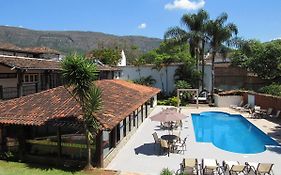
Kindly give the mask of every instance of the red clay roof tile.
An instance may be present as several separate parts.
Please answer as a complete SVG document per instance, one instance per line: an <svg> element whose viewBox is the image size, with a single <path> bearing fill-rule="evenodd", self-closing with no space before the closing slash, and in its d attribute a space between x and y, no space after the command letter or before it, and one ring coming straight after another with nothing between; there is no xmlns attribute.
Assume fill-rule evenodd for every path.
<svg viewBox="0 0 281 175"><path fill-rule="evenodd" d="M50 90L15 99L0 102L0 123L7 124L36 125L42 125L51 120L56 119L69 118L71 117L82 118L82 113L80 106L70 94L65 87L61 86ZM126 117L160 91L159 89L135 84L120 80L100 80L95 82L96 86L102 90L102 97L103 103L102 110L95 114L96 118L100 123L104 129L111 129L114 127Z"/></svg>

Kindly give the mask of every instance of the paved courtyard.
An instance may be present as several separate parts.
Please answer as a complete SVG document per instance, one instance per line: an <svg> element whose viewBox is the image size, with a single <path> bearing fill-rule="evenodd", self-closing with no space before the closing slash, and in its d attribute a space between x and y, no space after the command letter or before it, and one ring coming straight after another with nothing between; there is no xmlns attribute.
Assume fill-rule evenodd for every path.
<svg viewBox="0 0 281 175"><path fill-rule="evenodd" d="M133 173L155 175L159 174L162 169L166 167L176 172L180 168L180 164L183 158L187 157L200 159L205 158L217 159L220 163L223 160L235 160L241 163L248 162L257 162L274 163L273 171L275 175L281 175L281 148L269 148L264 152L256 154L239 154L225 151L216 147L211 143L202 143L196 142L192 124L191 113L199 113L205 111L224 111L232 114L237 112L228 108L211 108L207 107L193 108L182 108L182 112L188 116L183 122L183 126L181 130L181 138L187 137L187 150L183 153L171 153L169 157L166 155L158 155L158 151L154 146L154 141L152 135L153 132L157 132L158 136L161 137L161 135L168 134L168 131L162 130L159 127L159 122L155 122L147 118L128 142L106 168L109 169L119 170L123 173ZM281 126L279 125L263 119L258 120L254 119L249 120L266 133L272 133L272 130ZM151 113L149 117L161 111L163 107L158 105ZM278 137L280 134L274 134ZM246 113L244 117L248 117Z"/></svg>

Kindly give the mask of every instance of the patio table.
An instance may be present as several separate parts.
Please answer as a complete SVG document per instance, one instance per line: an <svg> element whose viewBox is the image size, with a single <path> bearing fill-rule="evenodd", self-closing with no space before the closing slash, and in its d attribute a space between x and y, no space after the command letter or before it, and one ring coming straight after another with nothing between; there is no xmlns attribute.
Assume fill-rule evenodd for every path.
<svg viewBox="0 0 281 175"><path fill-rule="evenodd" d="M178 139L179 137L175 135L169 134L167 135L162 135L161 138L162 139L167 141L169 145L170 149L169 149L171 153L173 150L173 145L174 141Z"/></svg>

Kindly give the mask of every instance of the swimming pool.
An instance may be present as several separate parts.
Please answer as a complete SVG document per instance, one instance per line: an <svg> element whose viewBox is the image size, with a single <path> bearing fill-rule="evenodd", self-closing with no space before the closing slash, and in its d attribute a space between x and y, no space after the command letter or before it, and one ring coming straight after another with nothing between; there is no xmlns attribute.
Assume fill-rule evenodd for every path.
<svg viewBox="0 0 281 175"><path fill-rule="evenodd" d="M238 153L249 154L259 153L265 151L266 148L265 145L270 145L275 146L279 145L279 144L260 130L241 115L231 115L227 113L221 112L203 112L199 114L192 114L192 118L195 135L197 142L211 142L217 147L227 151Z"/></svg>

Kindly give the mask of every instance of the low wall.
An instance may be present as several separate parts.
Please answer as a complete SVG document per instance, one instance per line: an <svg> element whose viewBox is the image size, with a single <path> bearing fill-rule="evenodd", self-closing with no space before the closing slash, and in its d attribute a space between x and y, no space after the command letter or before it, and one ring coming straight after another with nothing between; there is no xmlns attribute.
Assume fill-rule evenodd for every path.
<svg viewBox="0 0 281 175"><path fill-rule="evenodd" d="M274 114L277 110L281 110L281 97L274 96L266 94L257 93L253 92L245 92L243 96L243 101L244 99L245 103L248 103L248 95L253 95L255 99L255 105L261 106L262 109L274 108L273 109Z"/></svg>
<svg viewBox="0 0 281 175"><path fill-rule="evenodd" d="M231 105L239 105L240 103L242 99L243 101L243 97L241 96L236 95L226 96L214 95L215 105L215 106L220 107L229 107Z"/></svg>

